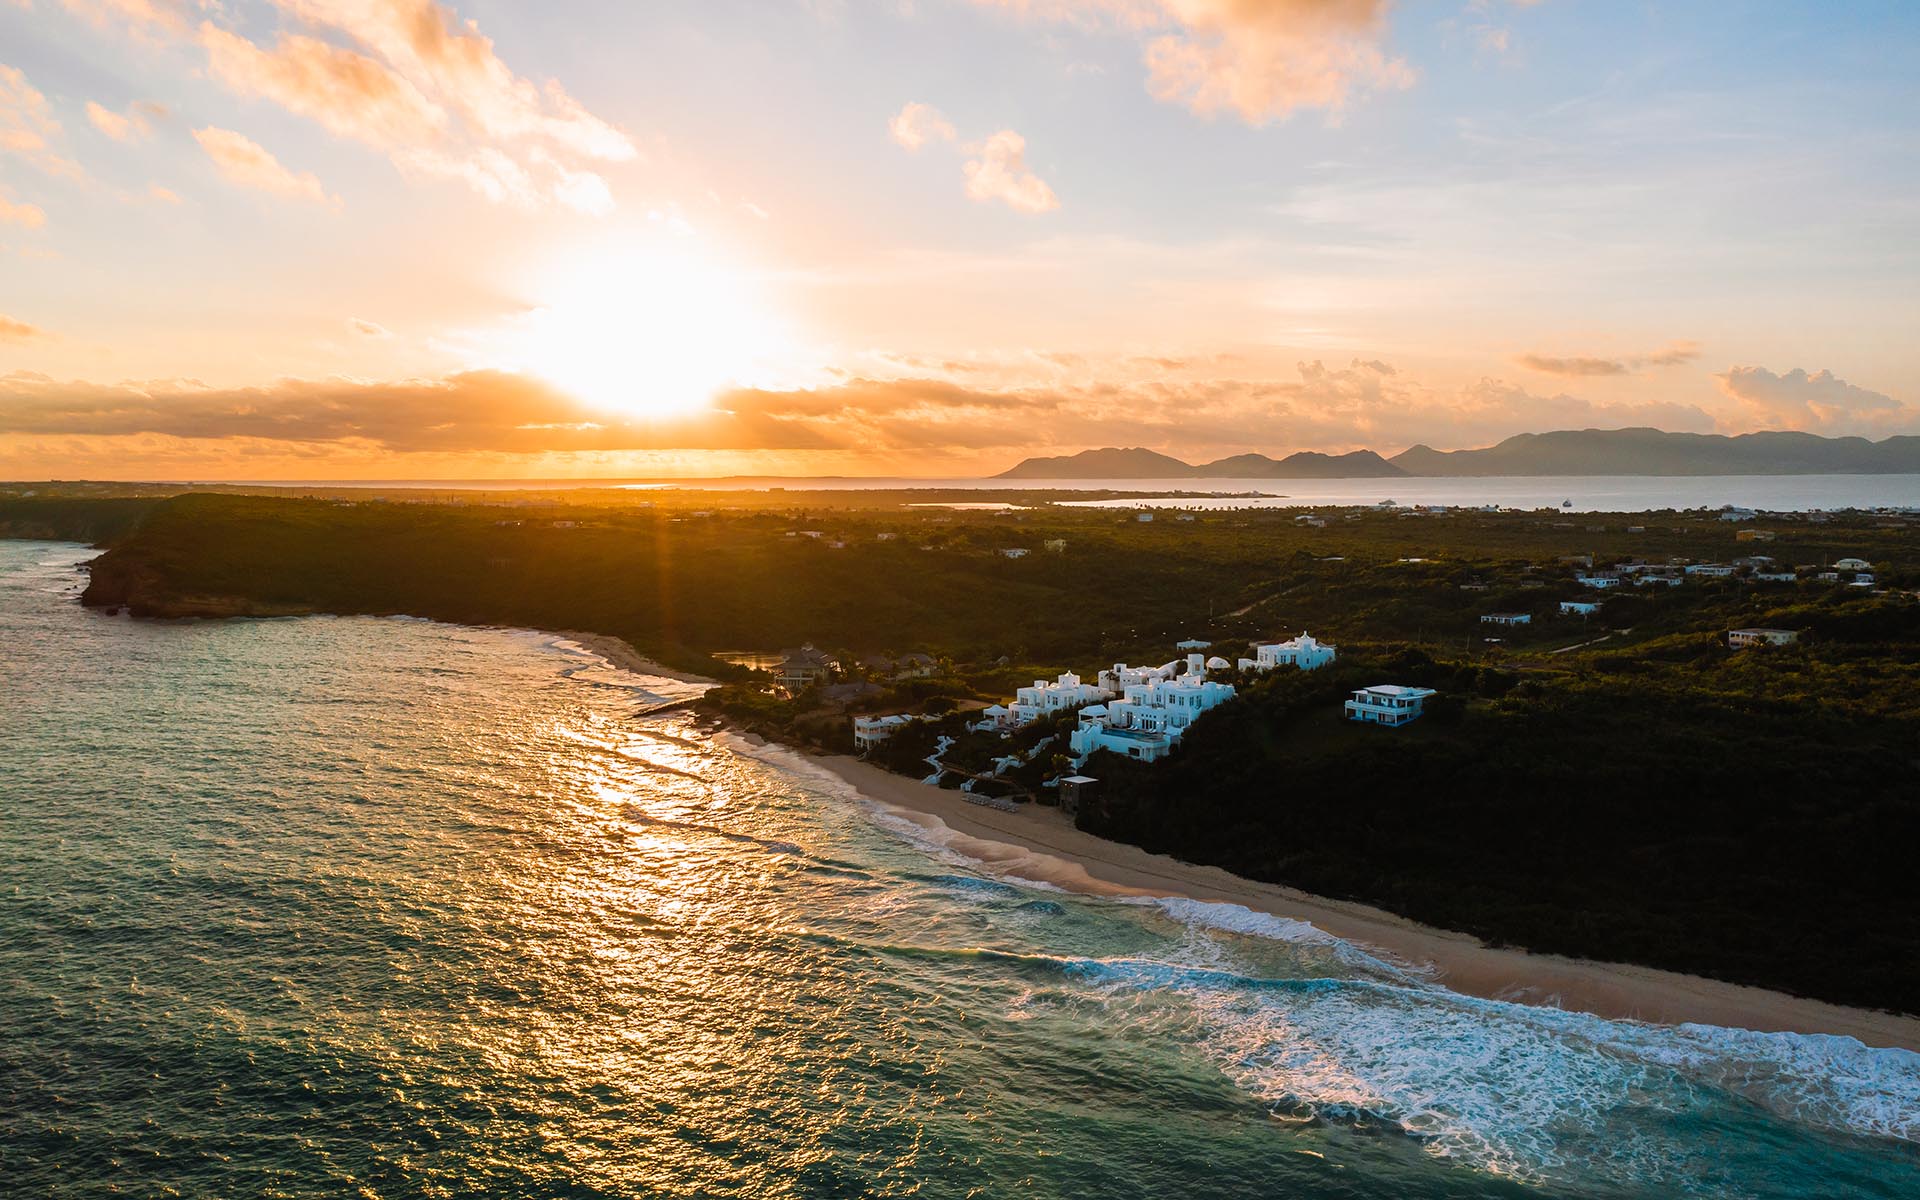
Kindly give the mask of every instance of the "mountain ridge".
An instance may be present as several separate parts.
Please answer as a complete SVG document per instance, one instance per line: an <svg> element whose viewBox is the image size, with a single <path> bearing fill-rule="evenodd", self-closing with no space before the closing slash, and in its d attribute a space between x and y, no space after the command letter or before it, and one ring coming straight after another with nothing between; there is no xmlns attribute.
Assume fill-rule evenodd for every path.
<svg viewBox="0 0 1920 1200"><path fill-rule="evenodd" d="M1253 451L1197 465L1145 448L1103 448L1066 456L1027 458L995 479L1238 479L1617 475L1628 476L1684 476L1790 474L1920 474L1920 435L1895 435L1876 441L1856 436L1834 437L1791 431L1766 431L1736 435L1673 433L1645 427L1566 430L1513 435L1489 447L1443 451L1418 443L1389 458L1367 449L1336 455L1304 450L1277 459Z"/></svg>

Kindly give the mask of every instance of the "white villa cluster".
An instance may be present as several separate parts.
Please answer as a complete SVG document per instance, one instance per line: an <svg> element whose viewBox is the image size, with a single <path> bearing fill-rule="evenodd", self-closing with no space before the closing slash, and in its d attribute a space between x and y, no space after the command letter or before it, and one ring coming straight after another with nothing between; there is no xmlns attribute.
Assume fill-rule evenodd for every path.
<svg viewBox="0 0 1920 1200"><path fill-rule="evenodd" d="M1018 689L1012 704L987 707L972 728L981 731L1007 731L1053 715L1078 709L1079 723L1069 736L1070 755L1076 769L1098 750L1108 750L1139 761L1156 761L1172 751L1194 719L1236 695L1232 684L1208 678L1209 671L1228 670L1234 665L1225 658L1200 653L1209 643L1193 640L1181 645L1195 652L1158 666L1131 666L1122 662L1101 670L1092 684L1071 671ZM1285 665L1308 671L1335 661L1336 648L1305 634L1291 640L1254 646L1255 657L1238 659L1240 670L1268 671Z"/></svg>
<svg viewBox="0 0 1920 1200"><path fill-rule="evenodd" d="M1065 672L1052 684L1040 678L1031 686L1017 689L1015 701L1008 710L1011 724L1024 725L1042 717L1069 710L1107 697L1110 693L1102 686L1085 683L1074 672Z"/></svg>
<svg viewBox="0 0 1920 1200"><path fill-rule="evenodd" d="M1207 666L1201 653L1189 654L1182 670L1179 660L1156 667L1130 667L1122 663L1100 673L1102 693L1121 697L1080 709L1080 725L1070 734L1069 745L1076 768L1097 750L1108 750L1139 761L1153 761L1165 756L1199 715L1235 696L1233 685L1206 679Z"/></svg>
<svg viewBox="0 0 1920 1200"><path fill-rule="evenodd" d="M1242 670L1268 671L1281 666L1291 666L1303 670L1312 670L1334 661L1337 655L1336 648L1332 645L1317 641L1309 634L1303 633L1298 637L1285 641L1254 646L1255 658L1239 658L1238 667Z"/></svg>

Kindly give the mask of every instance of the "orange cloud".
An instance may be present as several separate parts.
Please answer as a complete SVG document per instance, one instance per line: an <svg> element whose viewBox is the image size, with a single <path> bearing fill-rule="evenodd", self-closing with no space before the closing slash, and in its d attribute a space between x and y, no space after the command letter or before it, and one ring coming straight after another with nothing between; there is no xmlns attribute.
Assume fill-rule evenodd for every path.
<svg viewBox="0 0 1920 1200"><path fill-rule="evenodd" d="M338 209L340 201L327 193L318 179L309 172L295 173L283 165L267 150L239 133L214 127L194 130L194 137L225 178L239 186L256 189L289 198L310 201Z"/></svg>
<svg viewBox="0 0 1920 1200"><path fill-rule="evenodd" d="M963 147L969 156L963 166L966 196L980 203L999 201L1020 212L1043 213L1059 208L1059 201L1050 186L1027 167L1024 157L1025 139L1013 130L1003 129L978 142ZM958 135L954 126L940 111L925 103L909 102L889 122L889 130L895 142L912 153L933 141L954 142Z"/></svg>
<svg viewBox="0 0 1920 1200"><path fill-rule="evenodd" d="M1148 91L1159 100L1183 104L1202 116L1230 112L1254 126L1286 117L1299 108L1314 108L1337 112L1358 92L1410 88L1417 76L1403 59L1388 56L1381 48L1389 0L976 0L1023 16L1093 28L1111 24L1143 38Z"/></svg>
<svg viewBox="0 0 1920 1200"><path fill-rule="evenodd" d="M208 23L201 24L199 37L214 77L236 92L269 98L293 112L314 119L331 132L382 148L435 139L448 117L404 78L367 56L306 36L282 35L270 53L243 37Z"/></svg>
<svg viewBox="0 0 1920 1200"><path fill-rule="evenodd" d="M0 341L23 341L42 336L42 331L30 324L12 318L0 313Z"/></svg>
<svg viewBox="0 0 1920 1200"><path fill-rule="evenodd" d="M1018 212L1041 213L1057 209L1060 203L1051 188L1024 164L1025 139L1012 130L1001 130L988 137L975 151L975 156L964 165L967 196L979 202L1002 201Z"/></svg>
<svg viewBox="0 0 1920 1200"><path fill-rule="evenodd" d="M20 374L0 378L0 436L270 442L317 453L330 447L362 454L460 454L480 456L669 451L804 452L839 455L843 467L881 456L1054 453L1110 444L1145 444L1178 453L1217 454L1253 449L1395 449L1419 440L1444 446L1481 445L1522 430L1650 425L1687 430L1711 430L1712 418L1690 405L1595 404L1566 394L1543 397L1494 379L1447 392L1424 388L1379 363L1356 361L1343 368L1302 362L1294 380L1097 383L988 391L936 379L853 379L828 387L782 391L743 388L718 397L708 411L650 419L591 408L531 376L491 371L388 383L288 380L258 388L214 389L179 383L105 386Z"/></svg>
<svg viewBox="0 0 1920 1200"><path fill-rule="evenodd" d="M207 52L209 73L238 94L263 97L333 132L381 150L408 174L461 180L492 201L531 207L555 204L598 215L613 208L612 189L588 164L633 160L639 152L624 133L586 110L553 80L538 84L514 73L498 56L490 39L435 0L273 0L285 17L318 35L283 30L270 48L236 31L224 7L201 3L207 18L189 27L186 0L66 0L105 24L109 15L146 35L194 40ZM337 35L352 45L326 40Z"/></svg>
<svg viewBox="0 0 1920 1200"><path fill-rule="evenodd" d="M1699 345L1688 341L1678 341L1651 353L1621 358L1577 357L1558 357L1530 354L1516 355L1514 362L1537 372L1564 376L1585 377L1625 375L1641 367L1682 365L1699 357Z"/></svg>
<svg viewBox="0 0 1920 1200"><path fill-rule="evenodd" d="M0 187L0 224L16 224L30 229L42 227L45 222L45 213L41 208L30 203L17 203L12 201L4 189Z"/></svg>
<svg viewBox="0 0 1920 1200"><path fill-rule="evenodd" d="M938 109L920 102L909 102L889 122L889 131L895 142L910 151L916 151L931 140L953 142L957 135L955 127Z"/></svg>
<svg viewBox="0 0 1920 1200"><path fill-rule="evenodd" d="M49 175L78 179L84 174L76 163L54 151L52 143L62 132L43 94L33 87L18 69L0 64L0 152L16 155Z"/></svg>
<svg viewBox="0 0 1920 1200"><path fill-rule="evenodd" d="M88 101L85 110L90 122L104 135L116 141L125 142L137 137L145 137L150 131L150 118L159 119L168 116L167 106L151 101L136 102L126 113L117 112L93 101Z"/></svg>
<svg viewBox="0 0 1920 1200"><path fill-rule="evenodd" d="M1733 367L1715 377L1724 393L1742 405L1751 421L1764 428L1780 428L1830 434L1874 435L1920 429L1920 407L1839 379L1826 369L1811 375L1800 367L1780 375L1761 367Z"/></svg>

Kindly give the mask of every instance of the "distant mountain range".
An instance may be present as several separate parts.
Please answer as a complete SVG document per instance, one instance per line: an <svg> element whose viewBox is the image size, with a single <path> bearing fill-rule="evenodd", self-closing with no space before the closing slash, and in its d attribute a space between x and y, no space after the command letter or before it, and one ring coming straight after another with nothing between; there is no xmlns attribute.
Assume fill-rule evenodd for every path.
<svg viewBox="0 0 1920 1200"><path fill-rule="evenodd" d="M1337 455L1301 451L1279 459L1249 452L1197 466L1147 449L1098 449L1061 457L1030 458L996 477L1004 479L1258 479L1622 475L1641 476L1920 473L1920 436L1893 436L1877 442L1857 437L1830 438L1799 432L1760 432L1733 436L1671 433L1649 428L1522 433L1482 449L1440 451L1418 444L1388 459L1368 449Z"/></svg>

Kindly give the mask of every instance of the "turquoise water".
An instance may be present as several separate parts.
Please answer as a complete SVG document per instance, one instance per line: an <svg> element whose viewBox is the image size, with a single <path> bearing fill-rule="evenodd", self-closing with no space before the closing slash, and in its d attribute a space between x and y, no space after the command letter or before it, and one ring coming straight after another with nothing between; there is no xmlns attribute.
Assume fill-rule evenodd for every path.
<svg viewBox="0 0 1920 1200"><path fill-rule="evenodd" d="M80 546L0 541L0 1192L25 1196L1071 1196L1075 1197L1920 1196L1920 1056L1839 1039L1651 1027L1457 997L1300 925L1217 905L1102 901L994 879L787 754L707 737L678 717L632 721L634 707L679 686L630 676L547 635L378 619L139 623L78 608Z"/></svg>

